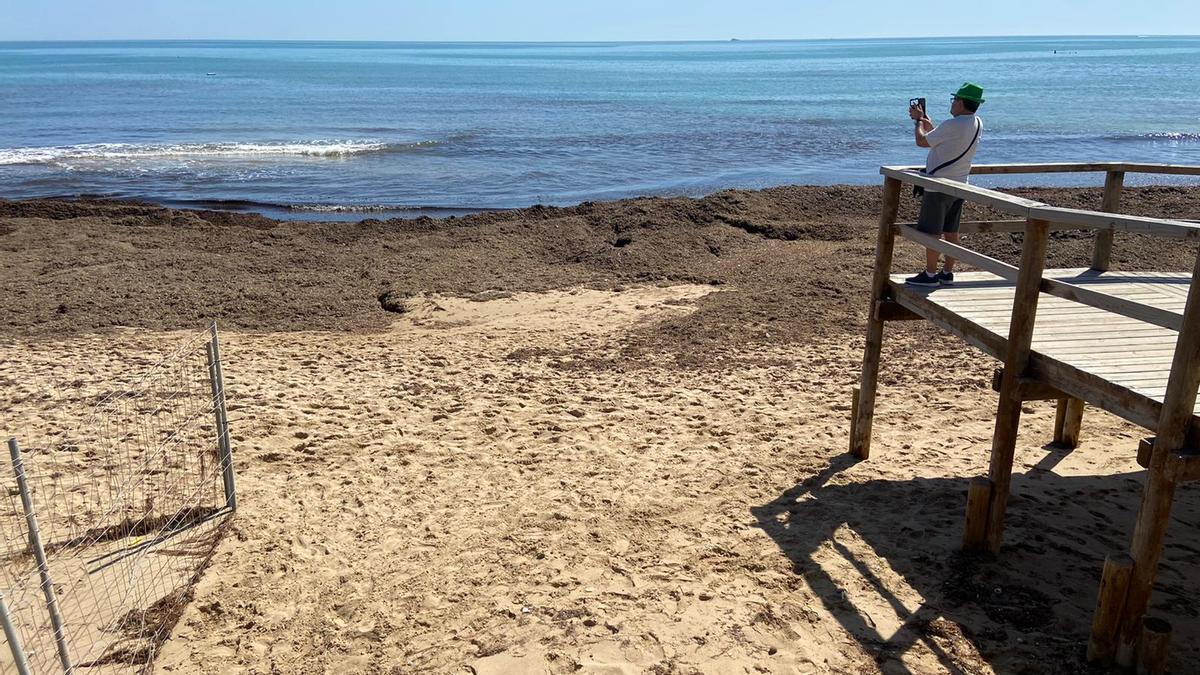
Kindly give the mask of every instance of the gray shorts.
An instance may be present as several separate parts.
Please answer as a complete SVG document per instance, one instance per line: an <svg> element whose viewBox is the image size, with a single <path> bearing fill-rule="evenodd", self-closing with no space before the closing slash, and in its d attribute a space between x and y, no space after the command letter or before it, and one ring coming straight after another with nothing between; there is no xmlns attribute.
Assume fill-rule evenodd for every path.
<svg viewBox="0 0 1200 675"><path fill-rule="evenodd" d="M958 232L963 204L963 200L949 195L926 190L923 196L916 228L921 232L932 235L937 236L945 232L953 233Z"/></svg>

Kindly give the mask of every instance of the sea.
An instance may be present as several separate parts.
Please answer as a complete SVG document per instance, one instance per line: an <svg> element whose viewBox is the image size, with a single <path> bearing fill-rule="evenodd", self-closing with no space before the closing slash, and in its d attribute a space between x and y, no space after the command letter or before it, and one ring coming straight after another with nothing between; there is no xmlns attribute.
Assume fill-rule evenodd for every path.
<svg viewBox="0 0 1200 675"><path fill-rule="evenodd" d="M789 184L878 184L880 165L923 163L906 111L910 98L925 97L934 120L947 117L952 92L966 80L982 85L986 100L980 111L986 130L976 162L1129 161L1200 164L1200 37L1129 36L595 43L248 42L244 41L0 42L0 198L103 196L140 199L174 206L257 211L283 217L346 218L437 215L639 196L702 195L726 188L758 188ZM1099 184L1097 175L1040 175L980 178L983 184ZM1190 178L1130 176L1128 183L1196 181Z"/></svg>

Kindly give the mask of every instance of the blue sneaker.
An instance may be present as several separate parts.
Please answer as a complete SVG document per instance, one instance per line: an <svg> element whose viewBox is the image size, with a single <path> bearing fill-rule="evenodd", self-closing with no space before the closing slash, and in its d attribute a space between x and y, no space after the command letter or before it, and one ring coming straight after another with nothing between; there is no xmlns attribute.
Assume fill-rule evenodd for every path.
<svg viewBox="0 0 1200 675"><path fill-rule="evenodd" d="M905 284L914 286L931 287L935 287L940 285L939 275L935 274L930 274L924 270L916 275L905 279Z"/></svg>
<svg viewBox="0 0 1200 675"><path fill-rule="evenodd" d="M952 272L944 271L945 270L939 272L936 276L940 285L945 286L954 286L954 276Z"/></svg>

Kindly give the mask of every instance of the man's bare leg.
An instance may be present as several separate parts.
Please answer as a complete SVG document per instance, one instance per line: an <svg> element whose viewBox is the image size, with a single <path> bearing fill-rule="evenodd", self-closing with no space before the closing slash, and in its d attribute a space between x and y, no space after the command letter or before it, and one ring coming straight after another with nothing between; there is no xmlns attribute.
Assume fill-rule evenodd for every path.
<svg viewBox="0 0 1200 675"><path fill-rule="evenodd" d="M960 232L948 232L943 233L943 237L947 242L958 245L960 242ZM952 272L956 260L948 254L945 259L944 268L945 272ZM936 266L936 258L934 263Z"/></svg>
<svg viewBox="0 0 1200 675"><path fill-rule="evenodd" d="M933 275L937 273L937 267L940 253L934 249L926 248L926 271L929 275Z"/></svg>

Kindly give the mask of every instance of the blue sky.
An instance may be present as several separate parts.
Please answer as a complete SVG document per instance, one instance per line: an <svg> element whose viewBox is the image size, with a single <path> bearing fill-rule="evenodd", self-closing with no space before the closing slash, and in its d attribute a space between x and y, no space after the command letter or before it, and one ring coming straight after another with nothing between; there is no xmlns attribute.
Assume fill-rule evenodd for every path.
<svg viewBox="0 0 1200 675"><path fill-rule="evenodd" d="M0 40L79 39L186 39L486 40L491 41L660 40L999 35L1200 34L1200 3L1196 0L953 0L720 0L323 0L2 0L0 11Z"/></svg>

